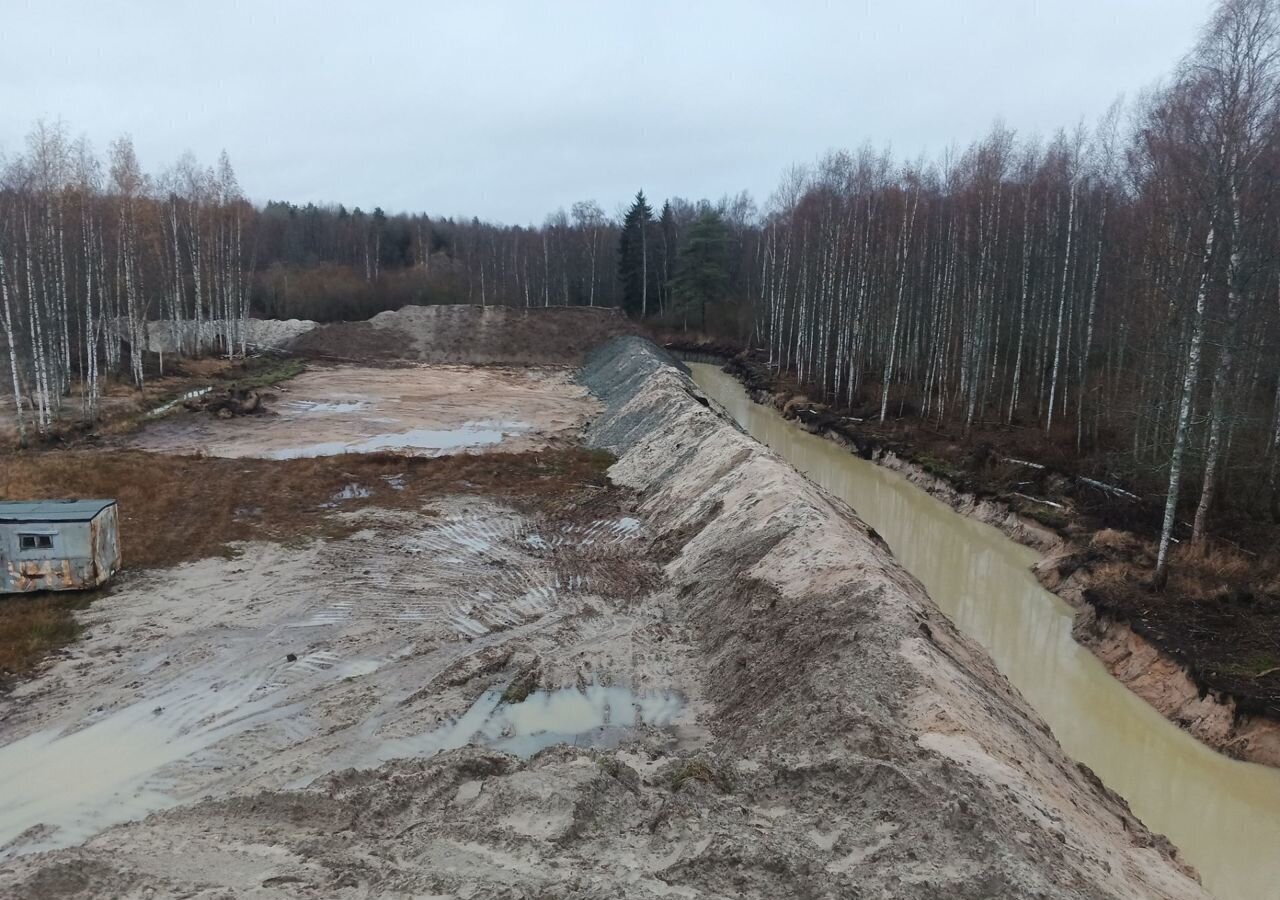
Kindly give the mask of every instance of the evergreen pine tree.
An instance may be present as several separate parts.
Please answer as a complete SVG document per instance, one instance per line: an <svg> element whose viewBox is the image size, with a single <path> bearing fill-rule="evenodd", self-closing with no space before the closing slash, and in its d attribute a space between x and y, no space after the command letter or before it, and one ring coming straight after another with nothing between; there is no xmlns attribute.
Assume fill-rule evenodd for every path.
<svg viewBox="0 0 1280 900"><path fill-rule="evenodd" d="M651 209L641 189L625 217L619 241L619 280L622 292L622 307L630 316L642 318L648 316L650 302L649 289L655 277L652 264L651 229L653 221Z"/></svg>
<svg viewBox="0 0 1280 900"><path fill-rule="evenodd" d="M674 279L676 268L678 241L677 228L674 211L669 200L663 206L658 225L662 253L661 282L659 290L660 303L663 313L673 306Z"/></svg>
<svg viewBox="0 0 1280 900"><path fill-rule="evenodd" d="M685 245L680 249L674 285L675 300L682 313L687 328L689 314L694 311L699 317L701 331L706 331L706 305L722 300L728 292L728 276L727 253L728 235L726 226L717 212L707 209L691 227Z"/></svg>

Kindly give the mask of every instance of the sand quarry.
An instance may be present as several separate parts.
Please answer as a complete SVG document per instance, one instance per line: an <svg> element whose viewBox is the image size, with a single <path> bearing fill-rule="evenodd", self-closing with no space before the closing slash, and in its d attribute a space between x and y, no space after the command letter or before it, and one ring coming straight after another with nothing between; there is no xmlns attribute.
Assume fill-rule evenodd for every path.
<svg viewBox="0 0 1280 900"><path fill-rule="evenodd" d="M126 445L148 450L236 458L286 459L386 451L416 455L477 451L501 445L504 451L521 452L575 440L597 406L566 368L475 367L451 365L411 365L394 368L376 368L347 365L321 365L271 390L276 396L267 416L220 419L209 416L170 416L139 433Z"/></svg>
<svg viewBox="0 0 1280 900"><path fill-rule="evenodd" d="M1204 897L1193 873L1086 770L1068 759L1044 725L977 648L958 633L855 515L731 425L673 362L639 338L617 338L596 350L579 370L487 366L315 367L277 392L272 416L219 421L182 411L144 428L135 445L160 454L254 457L286 465L299 448L426 455L518 452L547 458L565 446L606 450L607 479L562 484L552 493L465 482L407 505L372 502L413 488L416 469L382 474L377 493L357 478L322 503L333 534L303 541L247 541L228 553L164 568L134 569L81 614L86 635L0 701L0 896L31 897L1008 897ZM497 438L435 446L383 435L480 431L483 422Z"/></svg>

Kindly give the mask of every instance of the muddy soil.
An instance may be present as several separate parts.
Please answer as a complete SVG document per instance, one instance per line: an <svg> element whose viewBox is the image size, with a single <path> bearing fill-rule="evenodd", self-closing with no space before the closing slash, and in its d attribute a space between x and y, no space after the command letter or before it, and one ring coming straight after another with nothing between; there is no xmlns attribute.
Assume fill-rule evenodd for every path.
<svg viewBox="0 0 1280 900"><path fill-rule="evenodd" d="M222 419L196 412L176 411L123 442L128 447L170 453L199 453L212 456L282 459L389 451L424 456L498 448L515 453L572 441L598 406L564 369L414 365L396 369L349 366L318 367L272 388L266 417Z"/></svg>
<svg viewBox="0 0 1280 900"><path fill-rule="evenodd" d="M144 885L164 896L200 890L206 878L201 833L222 816L201 798L255 796L298 789L327 773L376 768L389 759L424 758L475 740L512 755L508 768L553 742L589 748L626 745L641 754L696 750L706 741L699 673L686 627L670 623L658 565L636 552L652 538L627 510L628 491L589 491L557 501L541 512L521 512L495 497L445 497L416 512L366 509L351 516L360 529L349 538L297 547L243 544L238 559L213 559L145 573L83 614L88 636L45 673L5 698L0 783L5 785L0 835L9 864L0 874L0 890L27 896L64 896L65 853L41 857L40 851L77 844L113 825L169 808L193 826L162 825L171 854L145 834L158 820L108 831L90 842L88 852L131 860L128 874L98 880L99 865L76 865L69 895L122 896ZM245 858L224 873L221 889L241 890L270 880L290 851L282 840L265 875ZM513 812L538 834L548 826L536 806ZM269 824L253 841L272 844ZM242 856L234 840L224 850Z"/></svg>
<svg viewBox="0 0 1280 900"><path fill-rule="evenodd" d="M515 308L499 306L439 305L435 306L410 306L376 315L367 322L339 323L321 326L292 341L287 348L303 356L319 359L401 361L479 365L579 365L590 350L616 335L635 333L634 325L617 309L578 307Z"/></svg>
<svg viewBox="0 0 1280 900"><path fill-rule="evenodd" d="M299 548L249 543L238 560L210 559L145 574L87 613L89 640L3 704L6 864L0 871L0 893L34 897L894 897L1204 897L1191 872L1085 769L1076 766L978 648L960 636L860 520L705 405L690 380L647 343L627 338L595 354L583 377L605 404L587 439L617 454L612 488L584 486L540 507L514 506L501 495L441 497L420 510L360 509L352 536Z"/></svg>

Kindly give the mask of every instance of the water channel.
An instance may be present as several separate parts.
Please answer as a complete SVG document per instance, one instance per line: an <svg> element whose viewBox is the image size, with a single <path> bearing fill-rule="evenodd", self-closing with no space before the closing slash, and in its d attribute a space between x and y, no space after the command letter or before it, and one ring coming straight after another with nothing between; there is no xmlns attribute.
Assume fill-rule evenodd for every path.
<svg viewBox="0 0 1280 900"><path fill-rule="evenodd" d="M1198 870L1207 889L1221 900L1275 900L1280 897L1280 770L1231 760L1200 744L1111 677L1092 653L1071 639L1072 611L1064 601L1042 588L1029 570L1037 555L991 527L966 518L891 471L861 459L832 442L799 429L770 408L753 403L737 381L710 364L690 364L696 383L746 430L832 494L842 499L885 538L898 560L924 584L934 601L966 634L986 648L999 668L1044 718L1068 753L1094 770L1152 830L1167 835Z"/></svg>

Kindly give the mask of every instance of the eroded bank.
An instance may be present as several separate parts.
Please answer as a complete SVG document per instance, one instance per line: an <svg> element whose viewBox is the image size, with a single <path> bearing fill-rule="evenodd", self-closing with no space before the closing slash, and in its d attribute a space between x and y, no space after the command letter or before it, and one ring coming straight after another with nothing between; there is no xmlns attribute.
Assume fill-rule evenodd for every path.
<svg viewBox="0 0 1280 900"><path fill-rule="evenodd" d="M884 537L902 564L922 581L933 599L964 633L985 647L1002 671L1050 725L1065 748L1123 796L1148 826L1169 836L1202 873L1207 885L1221 897L1270 898L1280 875L1280 861L1273 849L1280 845L1280 771L1225 758L1183 732L1113 677L1089 649L1073 640L1074 609L1042 587L1032 571L1040 554L1010 540L994 527L959 514L912 483L904 475L860 458L831 440L804 431L769 407L753 402L737 381L714 365L693 364L696 382L752 435L775 450L816 483L845 500Z"/></svg>

